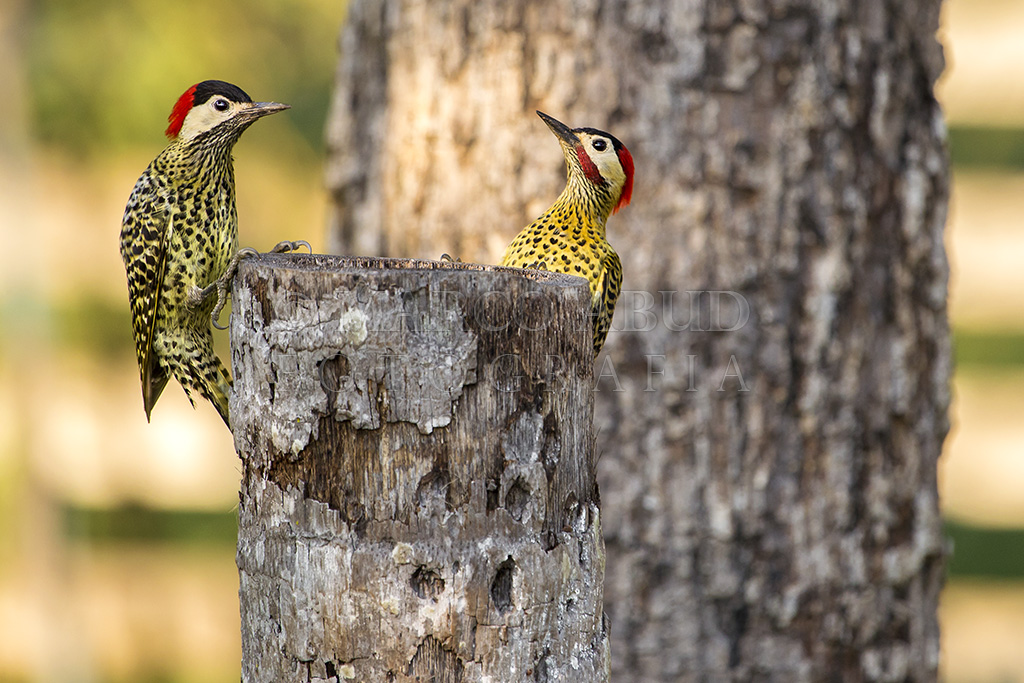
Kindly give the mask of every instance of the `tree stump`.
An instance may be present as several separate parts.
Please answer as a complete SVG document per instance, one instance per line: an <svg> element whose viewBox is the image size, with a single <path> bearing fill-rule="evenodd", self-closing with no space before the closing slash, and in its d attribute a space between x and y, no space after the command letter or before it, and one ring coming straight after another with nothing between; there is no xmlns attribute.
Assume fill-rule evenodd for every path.
<svg viewBox="0 0 1024 683"><path fill-rule="evenodd" d="M589 293L583 280L546 273L427 261L270 254L243 260L234 286L231 330L234 389L230 408L236 448L243 462L238 545L244 681L547 681L607 681L609 662L608 635L602 611L604 561L595 473Z"/></svg>

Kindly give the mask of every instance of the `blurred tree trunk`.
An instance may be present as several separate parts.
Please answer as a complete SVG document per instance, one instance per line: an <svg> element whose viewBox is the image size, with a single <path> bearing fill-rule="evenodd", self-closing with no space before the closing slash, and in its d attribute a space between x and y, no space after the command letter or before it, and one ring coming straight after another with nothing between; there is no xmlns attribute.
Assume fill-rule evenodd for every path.
<svg viewBox="0 0 1024 683"><path fill-rule="evenodd" d="M750 3L712 0L592 1L575 6L517 2L353 1L344 30L329 136L328 183L335 201L330 245L337 252L436 257L443 252L493 263L516 232L555 198L565 177L558 145L531 111L537 107L574 126L602 127L623 140L637 160L634 203L610 221L609 238L623 258L626 291L597 372L597 443L607 550L606 609L612 621L612 680L935 680L938 658L937 604L944 568L935 468L947 427L949 345L946 314L947 266L942 240L948 179L944 126L932 89L944 63L937 39L939 0Z"/></svg>

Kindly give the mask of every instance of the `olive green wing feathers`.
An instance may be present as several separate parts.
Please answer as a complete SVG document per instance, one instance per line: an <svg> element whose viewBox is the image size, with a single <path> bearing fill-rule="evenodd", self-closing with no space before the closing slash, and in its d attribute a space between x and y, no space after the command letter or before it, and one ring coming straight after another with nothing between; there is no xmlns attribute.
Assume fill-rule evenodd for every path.
<svg viewBox="0 0 1024 683"><path fill-rule="evenodd" d="M148 419L152 409L169 379L167 372L156 360L153 350L154 333L161 291L166 270L168 242L172 227L172 212L173 202L169 188L157 186L148 168L137 182L126 208L122 225L120 251L126 269L132 322L141 377L145 411Z"/></svg>

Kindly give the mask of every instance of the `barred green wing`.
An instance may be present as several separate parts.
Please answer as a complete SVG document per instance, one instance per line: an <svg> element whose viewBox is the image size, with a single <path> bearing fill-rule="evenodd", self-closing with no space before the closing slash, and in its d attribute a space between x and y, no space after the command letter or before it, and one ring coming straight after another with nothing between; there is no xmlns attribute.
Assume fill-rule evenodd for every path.
<svg viewBox="0 0 1024 683"><path fill-rule="evenodd" d="M616 252L609 247L608 253L602 260L599 279L593 293L592 310L594 352L596 357L603 346L610 328L616 303L620 293L622 274L621 262Z"/></svg>
<svg viewBox="0 0 1024 683"><path fill-rule="evenodd" d="M157 361L153 353L153 340L161 289L166 271L169 234L172 229L171 218L174 204L171 189L153 182L152 165L139 179L129 200L123 219L121 235L121 254L127 273L132 322L141 377L144 402L147 418L169 379L167 372Z"/></svg>

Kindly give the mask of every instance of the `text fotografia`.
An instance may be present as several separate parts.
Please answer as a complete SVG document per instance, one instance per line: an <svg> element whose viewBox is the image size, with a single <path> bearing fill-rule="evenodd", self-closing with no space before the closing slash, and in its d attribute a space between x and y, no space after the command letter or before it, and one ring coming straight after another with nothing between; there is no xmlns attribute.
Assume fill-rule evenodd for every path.
<svg viewBox="0 0 1024 683"><path fill-rule="evenodd" d="M570 387L598 392L654 391L748 393L752 388L745 374L747 359L720 351L688 352L699 339L690 335L733 333L750 323L751 309L743 295L727 290L658 291L625 291L621 297L612 333L648 334L658 328L659 350L648 345L643 353L603 354L593 369L593 384L583 388L577 380L580 357L545 356L539 368L536 357L527 364L510 345L507 353L498 348L490 361L477 367L472 332L482 335L514 331L519 334L546 328L554 318L538 314L537 308L528 306L528 297L515 297L502 289L470 294L425 288L410 294L358 286L355 306L337 293L310 298L294 292L263 321L272 341L272 362L276 375L303 375L294 379L319 385L329 396L368 391L371 385L386 388L391 395L401 396L411 391L422 400L449 401L455 385L487 383L499 392L533 391L541 383L545 392L565 392ZM304 348L313 338L322 339L328 346L296 355L284 349ZM586 328L578 331L589 342L591 317L582 310L575 319ZM310 376L309 361L316 363L318 376ZM371 316L362 311L364 306L375 311ZM330 364L323 360L325 352L330 354Z"/></svg>
<svg viewBox="0 0 1024 683"><path fill-rule="evenodd" d="M641 379L643 392L656 392L668 384L676 391L693 392L704 391L745 393L751 390L735 355L731 355L721 363L712 365L702 364L694 353L681 356L676 363L669 362L666 354L646 354L645 358L646 372ZM544 392L566 392L574 384L567 379L574 374L565 359L558 355L546 355L541 374L526 373L520 354L508 353L496 357L493 363L484 368L477 380L485 382L500 392L516 393L532 386L541 385ZM361 364L366 377L383 386L387 386L389 377L406 377L408 368L419 363L421 359L414 354L381 353L374 354L372 362ZM338 366L353 367L341 353L331 359L333 364L318 363L318 381L321 388L329 395L345 391L350 383L342 380L349 375L335 371ZM430 400L432 396L450 402L451 388L444 380L445 374L418 374L416 401ZM611 356L605 356L600 368L595 371L592 391L626 392ZM275 362L278 375L289 374L288 368L297 368L301 364L284 362L280 355ZM297 361L296 354L282 354L291 356Z"/></svg>

